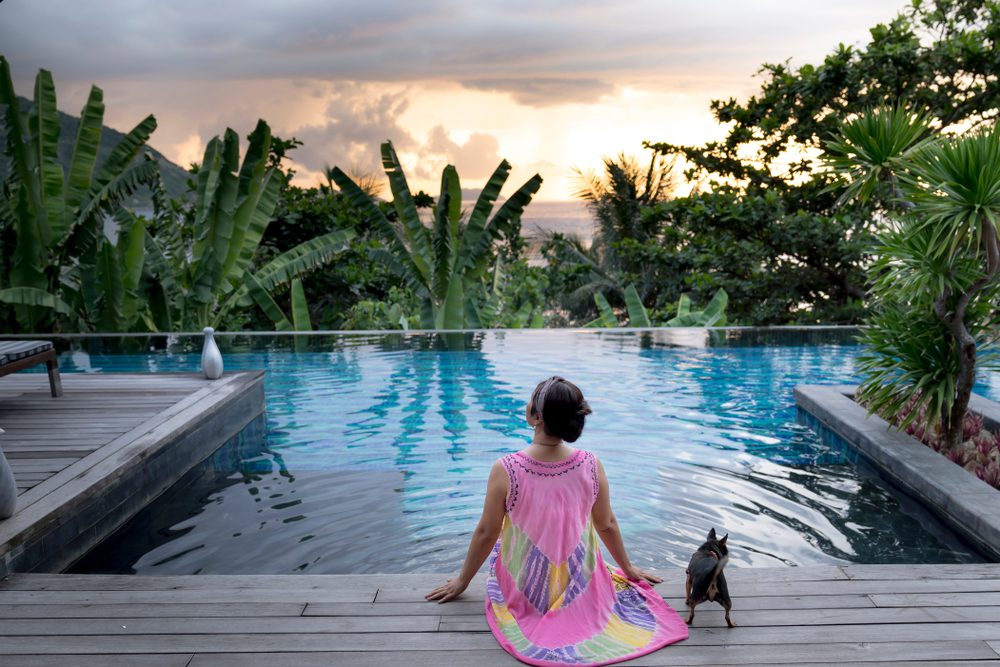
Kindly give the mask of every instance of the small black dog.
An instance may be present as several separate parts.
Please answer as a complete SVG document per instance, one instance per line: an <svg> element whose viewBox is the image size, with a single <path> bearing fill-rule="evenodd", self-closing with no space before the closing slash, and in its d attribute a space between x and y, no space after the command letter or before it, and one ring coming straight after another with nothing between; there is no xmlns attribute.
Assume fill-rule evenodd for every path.
<svg viewBox="0 0 1000 667"><path fill-rule="evenodd" d="M736 627L730 617L732 603L723 571L724 567L728 560L727 535L719 540L713 527L708 534L707 541L699 547L690 560L686 573L686 604L691 611L686 622L689 626L693 622L696 606L706 600L717 602L725 608L725 619L729 628Z"/></svg>

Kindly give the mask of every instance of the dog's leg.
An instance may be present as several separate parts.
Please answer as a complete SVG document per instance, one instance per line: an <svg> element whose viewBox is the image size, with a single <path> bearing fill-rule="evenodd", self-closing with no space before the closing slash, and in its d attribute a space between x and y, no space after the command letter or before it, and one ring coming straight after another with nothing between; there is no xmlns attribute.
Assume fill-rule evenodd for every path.
<svg viewBox="0 0 1000 667"><path fill-rule="evenodd" d="M691 602L691 598L692 580L689 568L686 572L685 593L685 602L689 609L690 610L688 619L685 621L688 626L692 623L694 616L694 606Z"/></svg>
<svg viewBox="0 0 1000 667"><path fill-rule="evenodd" d="M725 610L725 619L729 628L736 627L736 624L732 621L730 617L730 613L732 608L732 601L728 599L723 602L723 606Z"/></svg>

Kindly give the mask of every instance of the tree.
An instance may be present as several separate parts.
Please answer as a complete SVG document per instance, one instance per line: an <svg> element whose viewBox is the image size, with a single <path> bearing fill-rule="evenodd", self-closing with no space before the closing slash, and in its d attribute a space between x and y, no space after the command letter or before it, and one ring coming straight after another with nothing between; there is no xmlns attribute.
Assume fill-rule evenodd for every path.
<svg viewBox="0 0 1000 667"><path fill-rule="evenodd" d="M374 326L381 302L388 299L396 303L415 304L410 313L418 313L415 298L404 289L401 281L382 264L369 260L369 252L382 245L381 238L358 209L341 192L331 191L328 187L308 188L289 186L281 192L273 214L273 220L266 229L252 265L257 269L279 255L315 237L346 229L357 235L335 260L316 269L302 283L311 318L317 328L325 329L362 328L393 328L399 326L399 317L383 322L384 327ZM272 322L260 311L253 311L247 324L252 328L269 328ZM284 289L273 291L274 300L285 298Z"/></svg>
<svg viewBox="0 0 1000 667"><path fill-rule="evenodd" d="M395 220L391 220L372 197L339 168L334 168L330 176L348 199L360 209L381 235L385 246L372 250L371 257L389 267L419 297L421 304L419 319L423 328L446 329L480 328L482 322L481 299L475 298L495 258L494 242L517 229L521 214L541 185L542 179L536 174L511 195L491 217L491 212L510 171L509 162L502 161L483 188L467 221L463 219L460 182L456 169L449 164L442 173L441 192L433 211L433 223L429 228L422 221L391 141L381 145L382 161L392 191Z"/></svg>
<svg viewBox="0 0 1000 667"><path fill-rule="evenodd" d="M655 262L649 262L637 248L651 244L658 245L664 240L659 224L643 214L644 209L667 199L674 183L674 161L654 153L645 167L634 157L623 153L614 158L605 156L603 174L576 170L581 186L574 196L585 202L595 222L595 232L589 247L579 237L555 233L546 238L541 250L548 260L548 270L555 297L574 319L588 320L594 316L595 295L600 294L618 306L624 303L626 284L635 285L643 302L654 306L665 286L664 276Z"/></svg>
<svg viewBox="0 0 1000 667"><path fill-rule="evenodd" d="M876 228L871 204L857 200L840 207L831 174L821 167L825 141L838 131L840 120L876 107L901 103L928 110L946 127L974 127L996 117L1000 100L1000 61L997 57L1000 32L1000 3L972 0L917 1L890 22L872 27L870 41L862 47L840 45L818 65L764 64L760 71L763 81L758 93L743 103L731 98L712 102L712 111L719 122L728 125L726 138L700 146L682 146L665 143L647 144L659 153L680 157L688 164L687 177L702 186L693 196L672 202L655 212L661 221L691 236L690 245L703 265L696 270L707 291L725 285L742 320L744 299L765 303L762 297L772 291L775 283L784 286L765 312L746 313L755 324L794 321L855 321L863 312L865 248L870 247ZM705 207L722 208L721 215L705 214Z"/></svg>
<svg viewBox="0 0 1000 667"><path fill-rule="evenodd" d="M142 222L132 223L122 202L155 177L158 165L150 158L135 160L156 127L154 116L147 116L123 138L100 165L96 165L104 111L102 90L93 85L83 109L68 171L59 164L57 150L60 128L56 107L56 95L51 73L43 68L36 77L33 106L28 114L22 113L13 88L9 63L0 55L0 95L5 133L4 157L12 164L0 189L0 234L14 241L0 261L0 301L12 305L17 326L22 332L63 328L79 331L130 331L138 318L139 302L136 292L143 267ZM115 242L105 234L105 220L110 217L119 223Z"/></svg>
<svg viewBox="0 0 1000 667"><path fill-rule="evenodd" d="M963 440L963 429L980 353L994 351L1000 273L1000 247L997 228L1000 223L1000 127L993 125L955 137L933 134L931 121L922 115L900 109L874 111L844 124L839 139L828 145L833 172L849 178L846 195L875 198L888 222L880 234L872 273L874 305L864 337L869 346L859 368L866 375L858 394L872 411L886 412L893 418L905 408L912 410L903 427L926 405L947 449L957 451Z"/></svg>

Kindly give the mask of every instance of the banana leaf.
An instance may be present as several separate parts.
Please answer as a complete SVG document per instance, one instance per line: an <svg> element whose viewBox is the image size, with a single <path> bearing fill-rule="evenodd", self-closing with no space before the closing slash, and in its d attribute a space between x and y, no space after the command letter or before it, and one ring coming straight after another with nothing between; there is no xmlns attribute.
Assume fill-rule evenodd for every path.
<svg viewBox="0 0 1000 667"><path fill-rule="evenodd" d="M726 321L725 311L728 304L728 295L723 288L719 288L714 294L709 303L704 310L705 326L724 326Z"/></svg>
<svg viewBox="0 0 1000 667"><path fill-rule="evenodd" d="M629 317L629 326L634 327L652 327L647 311L643 305L634 285L631 284L626 287L624 296Z"/></svg>
<svg viewBox="0 0 1000 667"><path fill-rule="evenodd" d="M435 322L435 329L465 329L465 310L464 287L461 273L456 272L452 275L445 301L436 313Z"/></svg>
<svg viewBox="0 0 1000 667"><path fill-rule="evenodd" d="M56 96L51 74L48 70L40 69L35 84L34 104L29 112L28 125L32 143L37 155L38 174L42 207L38 212L37 223L42 244L47 247L60 237L53 232L64 227L65 204L63 197L63 171L59 162L57 150L60 132L58 113L56 107Z"/></svg>
<svg viewBox="0 0 1000 667"><path fill-rule="evenodd" d="M68 214L74 216L89 191L98 153L105 109L102 89L92 85L88 99L82 110L70 164L66 177L66 189L65 202ZM60 240L65 234L67 229L53 229L54 237Z"/></svg>
<svg viewBox="0 0 1000 667"><path fill-rule="evenodd" d="M594 299L600 313L600 326L608 328L618 327L619 323L612 308L603 294L599 292L594 292Z"/></svg>
<svg viewBox="0 0 1000 667"><path fill-rule="evenodd" d="M262 287L253 274L247 273L244 278L246 286L251 297L271 320L274 324L277 331L293 331L294 327L268 292Z"/></svg>
<svg viewBox="0 0 1000 667"><path fill-rule="evenodd" d="M17 305L46 308L61 314L68 314L72 312L70 306L58 297L40 289L28 287L13 287L0 290L0 301L13 305Z"/></svg>
<svg viewBox="0 0 1000 667"><path fill-rule="evenodd" d="M356 207L379 232L389 245L389 250L397 259L398 274L412 290L421 287L425 290L431 290L430 268L421 265L418 256L410 252L405 239L400 230L389 221L372 198L338 167L334 167L330 173L331 177L351 204Z"/></svg>
<svg viewBox="0 0 1000 667"><path fill-rule="evenodd" d="M292 322L296 331L312 331L313 327L303 285L301 280L297 278L291 282L291 298Z"/></svg>
<svg viewBox="0 0 1000 667"><path fill-rule="evenodd" d="M428 231L419 217L418 211L411 194L402 168L391 142L386 142L381 145L382 164L388 178L393 198L393 205L401 222L414 263L426 279L430 279L433 261L431 244Z"/></svg>

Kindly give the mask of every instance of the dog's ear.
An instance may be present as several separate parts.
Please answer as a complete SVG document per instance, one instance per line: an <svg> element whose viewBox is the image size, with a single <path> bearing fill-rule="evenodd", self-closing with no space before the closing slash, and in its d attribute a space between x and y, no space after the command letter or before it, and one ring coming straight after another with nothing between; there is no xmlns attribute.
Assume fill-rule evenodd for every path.
<svg viewBox="0 0 1000 667"><path fill-rule="evenodd" d="M711 528L708 534L707 538L710 542L717 539L716 533L713 526L713 528Z"/></svg>
<svg viewBox="0 0 1000 667"><path fill-rule="evenodd" d="M726 534L719 542L720 545L725 546L728 538L728 534Z"/></svg>

